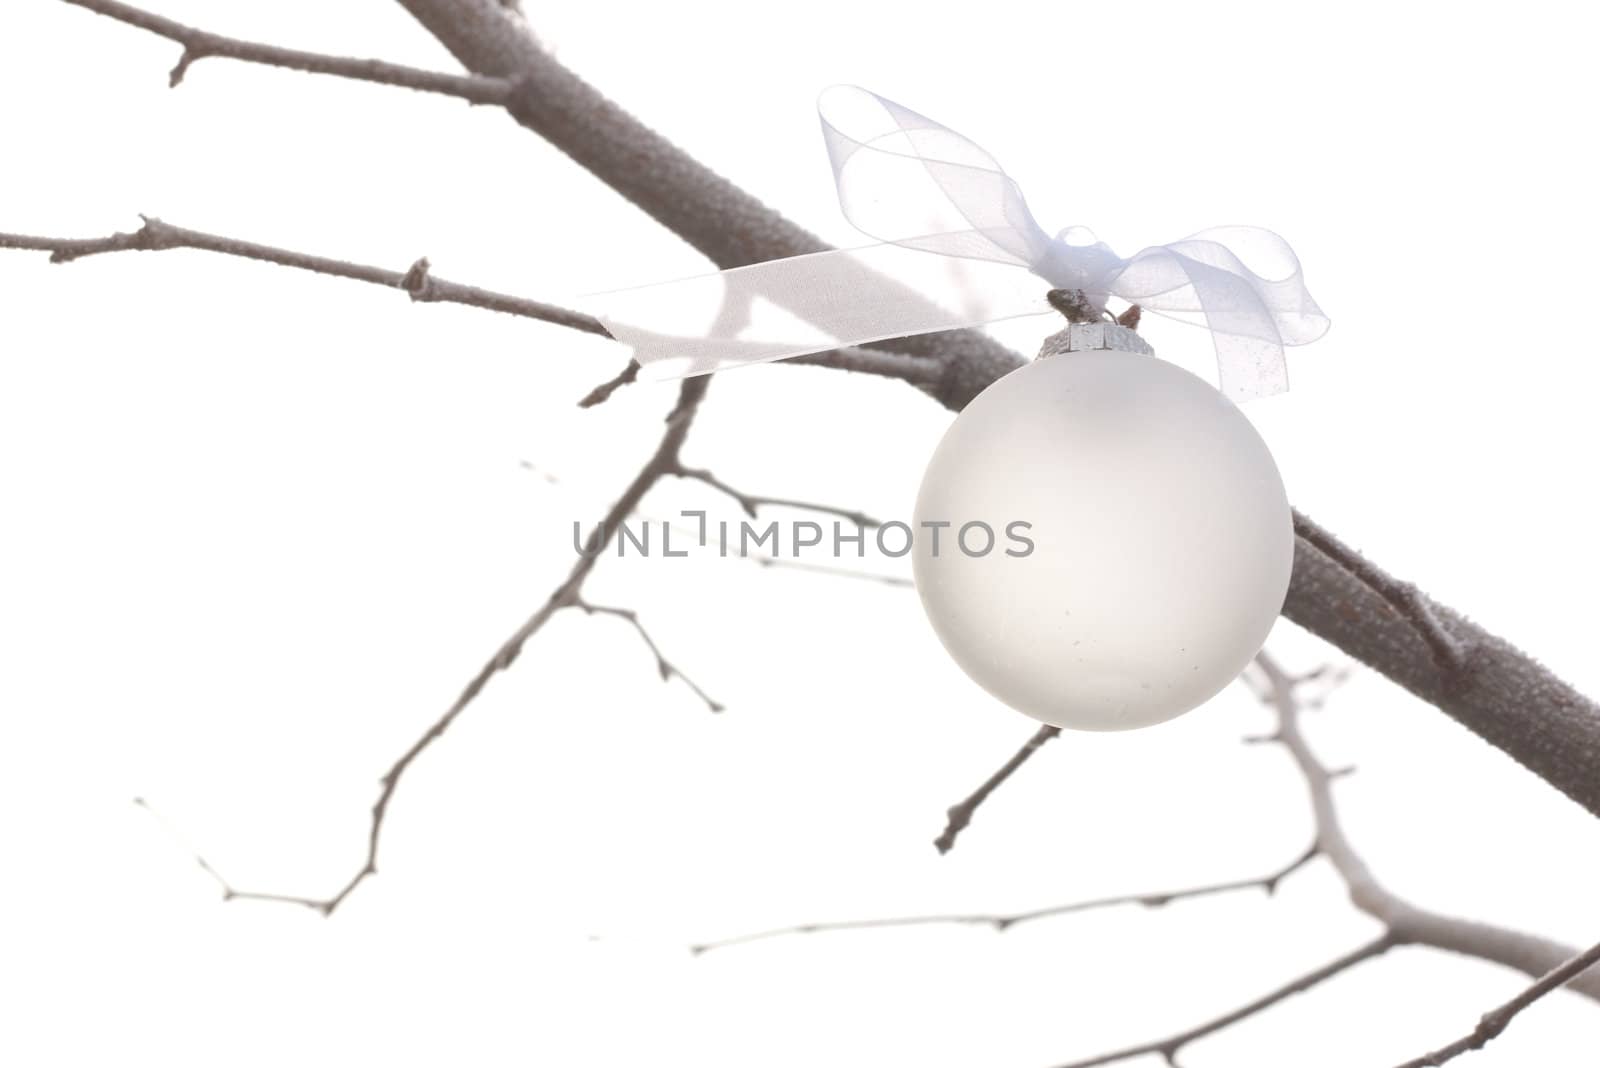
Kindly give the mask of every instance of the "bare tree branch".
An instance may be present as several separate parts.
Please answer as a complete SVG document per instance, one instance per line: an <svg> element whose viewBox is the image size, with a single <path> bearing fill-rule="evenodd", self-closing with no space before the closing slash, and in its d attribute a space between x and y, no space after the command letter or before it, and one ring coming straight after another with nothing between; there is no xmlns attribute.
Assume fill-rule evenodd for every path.
<svg viewBox="0 0 1600 1068"><path fill-rule="evenodd" d="M945 828L933 843L941 854L948 853L954 846L959 835L969 824L978 807L1043 745L1061 733L1060 727L1046 725L1038 729L1018 751L968 797L947 809L947 822Z"/></svg>
<svg viewBox="0 0 1600 1068"><path fill-rule="evenodd" d="M201 855L195 859L222 886L225 899L254 900L298 904L330 916L364 880L376 874L379 844L389 805L407 769L466 711L497 674L511 669L528 642L561 610L572 608L623 616L631 622L650 647L665 678L675 674L689 684L714 712L722 709L666 660L630 611L589 605L580 597L583 585L601 555L600 551L654 485L674 473L679 464L679 454L709 384L709 375L685 380L656 450L583 543L597 547L594 553L581 553L566 579L534 614L511 634L466 685L451 706L411 744L381 779L379 795L372 809L364 862L341 888L330 897L322 898L239 890L226 881Z"/></svg>
<svg viewBox="0 0 1600 1068"><path fill-rule="evenodd" d="M636 381L640 366L636 360L630 359L624 369L615 376L597 386L578 402L580 408L590 408L605 402L619 389Z"/></svg>
<svg viewBox="0 0 1600 1068"><path fill-rule="evenodd" d="M264 262L290 268L368 283L403 291L415 303L451 303L522 317L608 338L612 336L598 320L586 313L531 299L446 280L432 274L429 261L422 257L403 272L295 251L174 225L145 215L140 229L96 238L61 238L0 232L0 249L49 252L51 263L67 263L90 256L127 252L154 252L187 249ZM811 355L796 362L901 379L913 374L908 357L867 347L849 347ZM588 408L606 400L615 390L636 380L639 365L631 359L623 371L578 402Z"/></svg>
<svg viewBox="0 0 1600 1068"><path fill-rule="evenodd" d="M698 954L732 946L793 935L908 926L949 925L988 926L1002 932L1018 925L1075 913L1129 905L1157 908L1179 901L1252 889L1263 889L1270 897L1284 879L1310 862L1318 853L1313 846L1284 866L1264 877L1207 884L1170 891L1102 897L1014 913L966 914L938 914L805 924L772 929L691 946L691 952Z"/></svg>
<svg viewBox="0 0 1600 1068"><path fill-rule="evenodd" d="M1309 786L1316 829L1315 850L1327 857L1348 888L1351 903L1385 925L1382 934L1373 941L1223 1016L1163 1039L1064 1064L1059 1068L1093 1068L1159 1052L1171 1065L1186 1045L1248 1018L1359 963L1402 945L1426 945L1503 964L1542 978L1530 991L1550 980L1552 987L1570 981L1576 991L1600 1001L1600 971L1585 973L1586 964L1572 950L1536 936L1426 911L1410 904L1380 885L1347 839L1332 798L1331 784L1338 775L1319 763L1301 732L1299 686L1319 680L1321 673L1297 679L1284 672L1264 651L1255 660L1266 682L1258 691L1279 716L1275 740L1286 748Z"/></svg>
<svg viewBox="0 0 1600 1068"><path fill-rule="evenodd" d="M385 62L301 51L213 34L114 0L65 0L70 3L183 44L185 53L172 75L176 86L192 62L211 56L380 83L453 96L476 103L510 108L521 82L507 74L449 75ZM935 393L950 389L949 381L965 390L966 372L953 376L942 361L928 357L937 350L924 338L877 342L871 350L852 347L798 357L788 362L894 377ZM503 5L458 5L446 0L448 18L472 22L479 45L510 49L509 54L540 53L526 22ZM616 382L604 385L584 399L590 407L633 378L625 370ZM961 331L982 350L1005 351L975 331ZM814 251L828 247L796 227L790 227ZM724 265L740 265L769 257L757 256L737 262L717 261Z"/></svg>
<svg viewBox="0 0 1600 1068"><path fill-rule="evenodd" d="M587 614L604 614L624 619L635 629L656 660L658 671L664 682L674 677L679 678L699 696L713 713L719 713L725 710L725 706L711 698L706 692L663 655L657 644L639 620L635 611L619 607L594 605L579 598L574 601L574 606L580 608Z"/></svg>
<svg viewBox="0 0 1600 1068"><path fill-rule="evenodd" d="M1575 948L1524 932L1429 911L1402 898L1379 882L1348 838L1335 805L1331 787L1338 777L1317 759L1301 731L1299 687L1321 680L1320 674L1296 679L1285 673L1267 653L1259 654L1255 662L1267 681L1267 702L1278 716L1277 739L1290 755L1306 782L1315 821L1318 847L1346 884L1352 905L1384 925L1397 945L1421 945L1501 964L1537 979L1576 956ZM1573 990L1600 1001L1600 972L1585 974L1573 983Z"/></svg>
<svg viewBox="0 0 1600 1068"><path fill-rule="evenodd" d="M819 512L847 519L861 527L881 527L881 522L859 511L824 504L785 498L751 495L738 490L717 478L709 470L680 467L675 473L680 477L702 482L718 490L735 500L749 517L755 517L759 508L765 506L782 507Z"/></svg>
<svg viewBox="0 0 1600 1068"><path fill-rule="evenodd" d="M1243 1006L1204 1023L1159 1040L1141 1044L1085 1059L1064 1063L1057 1068L1092 1068L1152 1054L1161 1054L1169 1065L1177 1065L1177 1054L1189 1044L1259 1013L1294 995L1305 991L1365 961L1387 952L1395 943L1386 936L1382 936L1346 954L1288 982Z"/></svg>
<svg viewBox="0 0 1600 1068"><path fill-rule="evenodd" d="M1504 1031L1518 1014L1548 993L1566 984L1600 962L1600 944L1596 944L1545 975L1511 999L1482 1016L1472 1032L1437 1050L1404 1063L1398 1068L1437 1068L1463 1053L1480 1049Z"/></svg>
<svg viewBox="0 0 1600 1068"><path fill-rule="evenodd" d="M169 76L169 85L178 86L193 63L205 58L214 57L384 84L457 97L475 104L504 105L513 84L508 79L434 72L373 59L359 59L321 54L246 41L205 31L115 0L63 0L67 2L181 44L184 51Z"/></svg>
<svg viewBox="0 0 1600 1068"><path fill-rule="evenodd" d="M0 248L49 252L51 263L65 263L91 256L123 252L151 252L190 249L275 264L280 266L354 280L403 291L415 302L460 304L546 322L583 332L610 337L608 330L590 315L549 304L446 280L432 275L427 259L420 259L404 272L303 253L173 225L159 219L141 216L143 224L138 230L89 239L59 238L0 233Z"/></svg>
<svg viewBox="0 0 1600 1068"><path fill-rule="evenodd" d="M1402 1068L1438 1065L1465 1050L1479 1048L1506 1027L1512 1017L1549 990L1570 983L1575 991L1600 1001L1600 970L1590 970L1600 958L1600 945L1577 956L1568 948L1534 935L1430 912L1404 901L1380 885L1346 838L1331 796L1331 785L1346 769L1329 770L1316 759L1299 728L1299 687L1324 681L1326 672L1292 679L1264 654L1258 660L1265 682L1253 683L1259 696L1278 711L1279 726L1269 740L1279 742L1289 751L1308 784L1317 828L1316 844L1293 863L1267 879L1221 883L1166 895L1129 895L1016 914L926 916L800 925L695 946L696 952L788 934L939 923L986 923L1002 929L1021 921L1116 904L1159 904L1169 900L1258 886L1270 888L1318 854L1325 854L1346 884L1354 905L1383 923L1386 929L1377 939L1226 1014L1167 1037L1069 1063L1060 1068L1091 1068L1158 1053L1172 1063L1186 1045L1248 1018L1351 967L1399 945L1426 945L1506 965L1539 976L1541 965L1550 965L1537 982L1510 1002L1484 1017L1472 1034ZM1021 760L1015 758L996 778L1002 780Z"/></svg>
<svg viewBox="0 0 1600 1068"><path fill-rule="evenodd" d="M319 54L241 40L201 30L114 0L64 0L182 44L185 50L171 81L176 86L192 62L209 56L338 76L455 96L470 102L504 107L521 123L539 128L529 109L539 107L546 92L525 60L544 57L524 20L497 0L440 0L406 5L454 50L467 48L486 69L474 76L442 74L385 62ZM888 374L917 385L948 403L965 403L997 374L984 379L972 360L1019 366L1021 359L975 330L878 342L871 351L846 349L788 361ZM723 210L739 207L716 222L714 234L682 235L722 267L738 266L782 255L825 250L828 246L690 160L690 177L708 179L724 197L733 196L739 203L721 203ZM793 251L775 254L753 250L742 243L745 238L763 241L779 234ZM892 373L883 369L885 352L905 355ZM679 151L657 136L658 145L686 160ZM962 353L972 358L960 363L949 358ZM746 231L753 222L760 232ZM557 145L571 154L571 145ZM766 226L768 218L780 225Z"/></svg>
<svg viewBox="0 0 1600 1068"><path fill-rule="evenodd" d="M465 65L490 81L458 80L385 64L309 54L220 38L109 0L67 0L183 44L186 51L404 85L505 106L519 122L537 132L724 267L821 250L823 243L703 166L625 112L542 51L524 23L497 0L400 0ZM1402 684L1502 749L1591 811L1600 815L1600 708L1515 648L1426 597L1397 586L1405 612L1382 594L1387 576L1373 564L1360 575L1312 542L1320 529L1300 515L1295 570L1284 614ZM881 342L877 347L920 357L914 382L950 408L959 409L988 384L1021 364L1021 358L972 330ZM1472 652L1467 665L1448 670L1442 633ZM1440 622L1437 629L1417 625L1428 616ZM1419 664L1418 647L1431 654Z"/></svg>
<svg viewBox="0 0 1600 1068"><path fill-rule="evenodd" d="M759 566L769 568L798 570L833 576L858 579L897 587L914 588L913 580L900 576L879 574L853 569L796 560L782 559L766 554L753 554L744 557Z"/></svg>
<svg viewBox="0 0 1600 1068"><path fill-rule="evenodd" d="M184 48L170 80L176 86L195 61L214 56L412 88L505 107L725 267L826 247L697 163L643 184L635 158L631 176L616 168L618 145L573 129L572 118L600 116L599 131L625 132L635 152L642 143L674 159L687 157L547 58L520 33L483 45L491 0L401 0L458 52L477 52L484 67L512 56L518 63L498 77L442 74L377 61L333 57L245 42L195 29L112 0L65 0L177 42ZM1524 763L1592 811L1600 812L1594 740L1600 736L1600 709L1511 647L1369 562L1298 512L1296 571L1286 614L1394 677ZM1319 834L1312 850L1277 875L1160 895L1128 896L1003 916L918 917L783 929L712 945L802 931L939 922L986 922L1000 929L1041 917L1112 904L1146 904L1261 885L1268 888L1321 852L1347 882L1354 905L1385 924L1382 936L1236 1010L1171 1037L1063 1066L1085 1068L1157 1052L1173 1063L1180 1049L1401 944L1427 945L1488 959L1540 977L1526 991L1484 1016L1474 1032L1402 1067L1438 1066L1495 1038L1525 1007L1563 984L1600 1000L1600 944L1580 955L1542 938L1420 910L1379 885L1343 836L1329 787L1346 769L1330 770L1318 763L1299 731L1294 681L1263 656L1261 663L1281 725L1271 739L1284 745L1308 781ZM149 218L138 232L97 239L53 239L0 234L0 247L51 251L53 263L109 252L192 248L404 289L414 301L462 303L605 335L603 325L581 313L433 278L424 258L402 274L191 231ZM678 675L716 712L720 707L667 659L631 610L587 603L579 593L596 556L584 556L546 604L507 640L450 707L389 769L373 809L365 864L338 893L326 900L235 890L200 856L198 864L222 885L225 896L297 903L331 914L376 867L379 840L389 802L409 765L467 708L497 672L510 668L529 639L562 607L628 620L651 650L663 679ZM912 381L954 409L1015 365L1015 356L969 331L881 344L912 358L884 373ZM703 379L685 384L659 449L598 528L606 541L650 486L668 474L699 479L733 497L751 515L761 504L814 508L870 525L861 513L741 493L702 470L683 469L676 455L706 384ZM948 850L981 803L1059 729L1046 727L968 799L953 808L939 849ZM882 354L864 350L824 354L806 361L841 367ZM637 375L632 362L621 375L592 392L584 403L595 404ZM702 230L703 212L714 204L722 214L720 235ZM1420 675L1411 646L1425 645L1434 671ZM744 225L729 226L728 205L742 210ZM502 18L516 6L493 0ZM698 185L703 199L681 196Z"/></svg>
<svg viewBox="0 0 1600 1068"><path fill-rule="evenodd" d="M1301 536L1285 615L1433 704L1528 767L1591 812L1600 815L1600 708L1521 651L1419 593L1412 613L1398 613L1370 584L1384 573L1373 565L1365 580ZM519 81L509 108L513 116L724 267L821 250L823 243L701 164L603 96L547 54L492 0L399 0L469 70ZM989 384L1022 364L1022 357L970 330L878 343L878 348L936 357L938 377L916 383L950 409L959 410ZM1430 613L1472 655L1466 668L1443 672L1413 620ZM1301 532L1322 529L1299 515Z"/></svg>
<svg viewBox="0 0 1600 1068"><path fill-rule="evenodd" d="M1253 692L1277 713L1277 730L1265 740L1283 745L1308 785L1315 828L1313 845L1291 863L1268 877L1212 884L1183 891L1110 897L1015 914L949 914L804 924L734 937L691 947L697 952L792 934L936 924L987 924L1001 930L1028 920L1124 904L1160 905L1176 900L1262 886L1271 894L1280 882L1318 856L1325 856L1346 886L1352 905L1382 923L1382 933L1369 943L1280 986L1240 1008L1172 1035L1066 1064L1060 1068L1091 1068L1160 1053L1171 1065L1185 1046L1252 1016L1396 946L1428 946L1511 967L1539 979L1532 987L1488 1016L1472 1034L1430 1057L1481 1046L1506 1026L1512 1016L1551 989L1568 983L1575 992L1600 1002L1600 968L1591 968L1600 957L1600 945L1583 953L1535 935L1431 912L1400 898L1377 881L1344 832L1332 795L1332 783L1349 769L1328 770L1313 754L1300 728L1304 687L1324 687L1343 673L1321 670L1296 678L1287 674L1264 651L1255 660L1261 677L1247 680ZM1048 737L1044 729L974 796L980 800ZM1443 1063L1422 1059L1403 1068Z"/></svg>
<svg viewBox="0 0 1600 1068"><path fill-rule="evenodd" d="M1294 516L1294 528L1297 536L1333 560L1387 601L1407 619L1432 649L1435 661L1444 672L1460 672L1465 668L1469 651L1466 645L1454 636L1435 612L1428 600L1415 585L1397 580L1363 558L1330 533L1296 512Z"/></svg>
<svg viewBox="0 0 1600 1068"><path fill-rule="evenodd" d="M803 570L820 574L861 580L907 588L915 587L912 580L900 576L875 573L855 569L818 564L801 560L781 558L764 552L738 554L730 557L768 568ZM640 517L685 535L692 543L701 537L700 531L640 512ZM534 472L551 484L561 484L562 480L552 472L537 467L527 461L523 461L522 467Z"/></svg>

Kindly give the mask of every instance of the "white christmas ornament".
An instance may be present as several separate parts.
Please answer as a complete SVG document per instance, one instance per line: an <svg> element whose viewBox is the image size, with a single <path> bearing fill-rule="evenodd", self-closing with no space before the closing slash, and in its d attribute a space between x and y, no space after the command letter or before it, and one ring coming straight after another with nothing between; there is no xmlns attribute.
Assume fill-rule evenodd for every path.
<svg viewBox="0 0 1600 1068"><path fill-rule="evenodd" d="M1203 703L1239 674L1263 643L1286 597L1294 549L1291 512L1271 454L1234 403L1287 389L1284 347L1312 342L1329 327L1284 239L1249 226L1212 229L1123 258L1076 226L1051 237L1030 214L1018 184L977 144L918 113L854 86L835 86L819 99L823 133L844 215L878 244L806 254L580 299L615 338L632 347L644 378L681 377L910 335L967 327L1055 309L1075 320L1036 361L994 382L959 414L928 465L916 506L914 564L917 586L933 628L959 666L996 698L1037 719L1062 727L1110 731L1160 723ZM1104 320L1111 297L1209 330L1216 350L1220 390L1159 359L1133 331Z"/></svg>
<svg viewBox="0 0 1600 1068"><path fill-rule="evenodd" d="M916 505L914 565L917 588L934 630L955 661L991 695L1036 719L1067 729L1116 730L1159 724L1205 702L1239 674L1262 645L1285 599L1295 547L1290 508L1274 460L1246 417L1211 385L1172 364L1138 352L1101 349L1050 354L996 381L967 406L946 433L927 468ZM1075 331L1121 329L1094 323Z"/></svg>

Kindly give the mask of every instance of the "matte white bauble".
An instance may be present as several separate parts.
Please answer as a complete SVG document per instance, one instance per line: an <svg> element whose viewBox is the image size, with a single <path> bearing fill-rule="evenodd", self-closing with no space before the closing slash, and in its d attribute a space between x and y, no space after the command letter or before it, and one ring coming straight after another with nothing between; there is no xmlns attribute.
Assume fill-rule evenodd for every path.
<svg viewBox="0 0 1600 1068"><path fill-rule="evenodd" d="M1205 702L1238 676L1263 644L1287 594L1294 549L1291 511L1279 473L1266 446L1244 415L1211 384L1161 359L1124 351L1080 351L1046 356L994 382L958 415L928 464L915 509L914 572L923 605L938 637L961 668L994 697L1034 718L1060 727L1094 730L1132 729L1168 720Z"/></svg>

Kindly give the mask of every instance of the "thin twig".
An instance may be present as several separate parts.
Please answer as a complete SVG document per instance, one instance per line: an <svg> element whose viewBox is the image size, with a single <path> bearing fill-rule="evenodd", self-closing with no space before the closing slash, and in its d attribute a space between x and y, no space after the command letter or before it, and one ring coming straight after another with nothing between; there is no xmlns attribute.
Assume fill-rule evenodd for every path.
<svg viewBox="0 0 1600 1068"><path fill-rule="evenodd" d="M634 628L655 658L659 674L665 682L676 676L692 689L706 704L712 713L719 713L725 710L725 706L711 698L705 691L663 655L658 645L639 620L634 610L617 607L594 605L578 597L573 604L588 614L604 614L624 619Z"/></svg>
<svg viewBox="0 0 1600 1068"><path fill-rule="evenodd" d="M1255 694L1277 712L1277 729L1260 740L1283 745L1308 785L1315 826L1314 844L1290 864L1265 878L1221 883L1165 894L1127 895L1014 914L953 914L807 924L750 934L694 947L696 952L790 934L945 923L987 924L1002 930L1019 922L1094 908L1131 904L1158 905L1169 901L1260 886L1272 892L1282 880L1317 856L1325 856L1346 886L1351 903L1384 926L1375 940L1224 1015L1167 1037L1069 1063L1061 1068L1090 1068L1159 1053L1172 1065L1185 1046L1241 1021L1395 946L1423 945L1499 963L1538 977L1539 981L1513 1001L1485 1017L1478 1030L1434 1056L1489 1041L1522 1008L1552 988L1571 982L1574 991L1600 1002L1600 969L1589 970L1600 957L1600 946L1579 955L1571 948L1525 933L1430 912L1401 899L1379 883L1350 842L1339 819L1332 792L1333 783L1351 769L1326 767L1315 756L1301 731L1300 718L1306 704L1302 688L1319 687L1318 701L1347 674L1341 670L1320 670L1292 677L1264 652L1255 658L1255 675L1244 676ZM966 803L975 807L1046 739L1053 728L1044 728ZM1404 1066L1414 1068L1434 1063L1424 1059Z"/></svg>
<svg viewBox="0 0 1600 1068"><path fill-rule="evenodd" d="M913 580L904 577L877 573L850 568L827 565L801 560L781 558L765 552L741 552L724 558L742 560L765 568L792 569L907 588L915 587ZM644 512L637 512L639 518L655 523L687 537L689 543L697 543L702 536L702 532ZM563 484L561 477L523 460L522 466L555 486Z"/></svg>
<svg viewBox="0 0 1600 1068"><path fill-rule="evenodd" d="M880 583L886 585L905 588L914 588L914 580L905 577L880 574L854 569L821 564L806 561L783 559L766 554L750 554L742 557L761 567L797 570Z"/></svg>
<svg viewBox="0 0 1600 1068"><path fill-rule="evenodd" d="M1482 1016L1473 1031L1444 1047L1404 1063L1398 1068L1436 1068L1464 1053L1480 1049L1504 1031L1517 1015L1547 994L1566 984L1600 962L1600 944L1596 944L1543 976L1511 999Z"/></svg>
<svg viewBox="0 0 1600 1068"><path fill-rule="evenodd" d="M51 263L65 263L91 256L124 252L152 252L189 249L269 263L285 267L364 282L403 291L415 302L460 304L546 322L583 332L610 337L608 330L592 316L550 304L446 280L432 275L427 258L420 259L404 272L314 255L176 226L156 218L141 216L144 224L134 232L120 232L102 238L74 239L0 233L0 248L49 252Z"/></svg>
<svg viewBox="0 0 1600 1068"><path fill-rule="evenodd" d="M720 491L735 500L749 517L755 517L759 508L767 506L813 511L845 518L861 527L874 528L881 526L881 522L859 511L824 504L792 499L747 494L718 479L709 470L680 467L675 473L680 477L700 481Z"/></svg>
<svg viewBox="0 0 1600 1068"><path fill-rule="evenodd" d="M1397 944L1425 946L1505 965L1536 979L1578 954L1575 948L1524 932L1435 912L1404 899L1380 882L1353 844L1343 824L1332 792L1340 772L1323 764L1310 747L1301 723L1306 703L1304 688L1326 686L1344 675L1340 672L1314 672L1296 677L1287 672L1264 650L1256 656L1255 668L1266 681L1266 703L1277 713L1276 737L1305 781L1314 819L1318 847L1347 887L1349 900L1359 910L1384 925ZM1572 988L1600 1002L1600 972L1581 975Z"/></svg>
<svg viewBox="0 0 1600 1068"><path fill-rule="evenodd" d="M566 579L531 617L512 633L472 678L447 710L411 744L381 779L379 795L372 809L364 862L336 893L324 898L238 890L226 881L200 856L197 861L222 884L225 899L263 901L298 904L330 916L363 881L377 873L378 850L388 808L406 771L471 705L496 675L509 669L517 660L529 640L561 609L583 607L580 590L601 554L581 554ZM709 384L709 376L685 380L656 450L584 542L602 549L651 488L678 467L678 455ZM694 687L715 711L719 708Z"/></svg>
<svg viewBox="0 0 1600 1068"><path fill-rule="evenodd" d="M1011 913L936 914L805 924L771 929L692 946L691 951L698 954L732 946L793 935L914 926L943 925L987 926L1002 932L1022 924L1076 913L1129 905L1157 908L1179 901L1253 889L1263 889L1270 897L1287 877L1310 862L1318 854L1314 846L1304 851L1292 861L1264 877L1213 883L1169 891L1109 896Z"/></svg>
<svg viewBox="0 0 1600 1068"><path fill-rule="evenodd" d="M612 378L595 387L579 401L579 408L590 408L605 402L619 389L635 382L640 369L639 363L634 359L630 359L622 371Z"/></svg>
<svg viewBox="0 0 1600 1068"><path fill-rule="evenodd" d="M941 854L946 854L953 848L959 835L969 824L978 807L1043 745L1060 734L1061 728L1047 725L1040 728L1010 759L967 798L948 809L946 826L933 843Z"/></svg>
<svg viewBox="0 0 1600 1068"><path fill-rule="evenodd" d="M131 803L143 809L180 845L188 851L198 867L217 883L222 890L225 898L233 896L232 888L221 875L178 831L164 815L155 808L143 797L134 797Z"/></svg>
<svg viewBox="0 0 1600 1068"><path fill-rule="evenodd" d="M168 77L170 86L178 86L193 63L211 56L317 74L325 74L457 97L475 104L504 106L515 83L503 78L436 72L373 59L362 59L321 54L242 40L199 29L115 0L63 0L68 3L171 40L183 47L182 55Z"/></svg>
<svg viewBox="0 0 1600 1068"><path fill-rule="evenodd" d="M1177 1055L1189 1044L1257 1014L1296 994L1304 992L1353 967L1386 952L1396 944L1386 933L1364 945L1286 983L1241 1007L1201 1024L1159 1040L1136 1045L1093 1057L1061 1064L1057 1068L1092 1068L1154 1054L1161 1054L1169 1064L1176 1064Z"/></svg>
<svg viewBox="0 0 1600 1068"><path fill-rule="evenodd" d="M96 238L62 238L0 232L0 249L48 252L52 263L65 263L91 256L127 252L153 252L188 249L269 263L284 267L363 282L403 291L416 303L450 303L528 318L607 338L612 337L601 321L585 313L544 302L435 277L426 258L419 259L403 272L315 255L173 225L156 218L143 216L140 229ZM900 379L908 378L906 364L912 358L871 348L853 347L813 354L799 362ZM579 404L590 408L608 398L615 390L636 380L639 368L632 359L620 374L592 391Z"/></svg>

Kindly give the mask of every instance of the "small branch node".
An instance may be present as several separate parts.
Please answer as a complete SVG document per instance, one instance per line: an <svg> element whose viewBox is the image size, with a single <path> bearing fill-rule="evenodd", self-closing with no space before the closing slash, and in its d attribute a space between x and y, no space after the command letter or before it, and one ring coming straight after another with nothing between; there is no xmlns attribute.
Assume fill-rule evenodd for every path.
<svg viewBox="0 0 1600 1068"><path fill-rule="evenodd" d="M406 291L413 302L430 302L436 299L434 292L430 260L424 256L416 260L405 273L400 282L400 287Z"/></svg>

